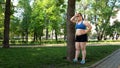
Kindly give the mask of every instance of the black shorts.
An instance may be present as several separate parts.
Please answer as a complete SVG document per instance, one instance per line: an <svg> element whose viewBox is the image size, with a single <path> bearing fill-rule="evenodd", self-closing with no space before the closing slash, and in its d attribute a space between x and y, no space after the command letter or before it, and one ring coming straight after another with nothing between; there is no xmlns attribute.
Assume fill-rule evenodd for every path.
<svg viewBox="0 0 120 68"><path fill-rule="evenodd" d="M75 42L87 42L88 41L88 37L87 34L83 34L85 35L77 35L75 39Z"/></svg>

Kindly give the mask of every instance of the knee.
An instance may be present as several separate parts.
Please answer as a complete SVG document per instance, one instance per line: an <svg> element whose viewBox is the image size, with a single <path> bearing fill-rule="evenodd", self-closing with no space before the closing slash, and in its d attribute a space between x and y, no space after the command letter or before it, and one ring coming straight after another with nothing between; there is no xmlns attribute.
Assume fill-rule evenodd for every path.
<svg viewBox="0 0 120 68"><path fill-rule="evenodd" d="M82 52L83 51L87 50L85 48L81 48Z"/></svg>
<svg viewBox="0 0 120 68"><path fill-rule="evenodd" d="M76 48L76 51L80 51L80 48Z"/></svg>

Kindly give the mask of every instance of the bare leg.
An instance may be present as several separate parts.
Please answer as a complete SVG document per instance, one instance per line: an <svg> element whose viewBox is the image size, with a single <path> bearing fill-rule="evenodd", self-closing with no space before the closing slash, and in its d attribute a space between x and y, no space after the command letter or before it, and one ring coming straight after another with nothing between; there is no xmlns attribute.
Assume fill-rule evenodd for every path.
<svg viewBox="0 0 120 68"><path fill-rule="evenodd" d="M77 61L79 56L80 50L80 43L79 42L75 42L75 49L76 49L75 54L75 58Z"/></svg>
<svg viewBox="0 0 120 68"><path fill-rule="evenodd" d="M80 42L80 44L82 52L82 60L85 60L86 56L86 42Z"/></svg>

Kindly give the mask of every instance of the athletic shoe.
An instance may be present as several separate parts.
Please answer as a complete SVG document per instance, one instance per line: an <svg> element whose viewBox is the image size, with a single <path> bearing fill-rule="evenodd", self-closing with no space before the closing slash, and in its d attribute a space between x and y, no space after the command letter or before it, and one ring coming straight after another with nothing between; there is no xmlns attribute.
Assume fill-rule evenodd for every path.
<svg viewBox="0 0 120 68"><path fill-rule="evenodd" d="M81 62L81 64L85 64L85 60L81 60L80 64Z"/></svg>
<svg viewBox="0 0 120 68"><path fill-rule="evenodd" d="M73 59L73 62L78 62L78 60L77 59Z"/></svg>

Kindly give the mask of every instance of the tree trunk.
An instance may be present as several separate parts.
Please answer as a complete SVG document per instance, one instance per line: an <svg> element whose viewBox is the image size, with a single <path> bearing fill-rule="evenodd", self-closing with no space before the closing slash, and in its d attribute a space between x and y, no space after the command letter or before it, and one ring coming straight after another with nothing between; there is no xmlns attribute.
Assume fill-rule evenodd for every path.
<svg viewBox="0 0 120 68"><path fill-rule="evenodd" d="M34 43L37 39L37 34L34 29L34 36L33 41Z"/></svg>
<svg viewBox="0 0 120 68"><path fill-rule="evenodd" d="M54 37L53 39L54 33L52 29L52 37L51 37L53 41Z"/></svg>
<svg viewBox="0 0 120 68"><path fill-rule="evenodd" d="M116 40L118 40L119 36L118 32L116 35Z"/></svg>
<svg viewBox="0 0 120 68"><path fill-rule="evenodd" d="M46 24L45 28L46 26L46 40L48 40L48 36L49 38L48 33L48 20L46 15L45 13L44 20Z"/></svg>
<svg viewBox="0 0 120 68"><path fill-rule="evenodd" d="M100 41L102 40L102 35L100 31L98 33L97 40Z"/></svg>
<svg viewBox="0 0 120 68"><path fill-rule="evenodd" d="M9 30L10 18L10 4L11 0L6 0L5 13L4 26L4 37L3 44L3 48L9 48Z"/></svg>
<svg viewBox="0 0 120 68"><path fill-rule="evenodd" d="M107 40L107 37L105 33L103 37L104 37L104 40Z"/></svg>
<svg viewBox="0 0 120 68"><path fill-rule="evenodd" d="M46 29L46 39L47 41L49 36L48 33L48 26Z"/></svg>
<svg viewBox="0 0 120 68"><path fill-rule="evenodd" d="M42 41L41 34L39 37L40 44L41 46Z"/></svg>
<svg viewBox="0 0 120 68"><path fill-rule="evenodd" d="M22 43L25 41L24 36L25 36L23 32L22 33Z"/></svg>
<svg viewBox="0 0 120 68"><path fill-rule="evenodd" d="M75 1L77 0L68 0L68 4L67 13L67 59L68 61L72 61L73 57L74 59L75 53L75 29L74 25L70 20L70 18L74 15L75 11Z"/></svg>
<svg viewBox="0 0 120 68"><path fill-rule="evenodd" d="M26 43L28 43L28 29L27 27L25 37Z"/></svg>
<svg viewBox="0 0 120 68"><path fill-rule="evenodd" d="M57 34L56 28L55 30L55 37L56 43L58 41Z"/></svg>

